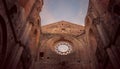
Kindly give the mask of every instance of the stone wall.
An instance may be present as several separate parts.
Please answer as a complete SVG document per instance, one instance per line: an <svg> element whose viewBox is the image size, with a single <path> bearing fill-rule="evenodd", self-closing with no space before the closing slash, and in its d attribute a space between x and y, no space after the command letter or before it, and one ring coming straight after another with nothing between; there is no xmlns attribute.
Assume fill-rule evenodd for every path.
<svg viewBox="0 0 120 69"><path fill-rule="evenodd" d="M15 69L28 69L32 67L32 63L35 61L36 57L36 50L39 43L40 31L40 20L41 20L39 16L39 11L40 13L43 4L43 0L0 0L0 69L10 69L8 68Z"/></svg>
<svg viewBox="0 0 120 69"><path fill-rule="evenodd" d="M97 64L99 65L97 69L99 68L102 69L119 69L120 67L120 62L119 60L120 56L118 55L120 55L119 51L120 53L119 45L120 43L117 42L120 42L119 38L120 34L119 31L120 33L120 22L119 24L120 18L120 11L119 13L120 5L120 1L116 0L104 0L100 1L96 0L90 0L88 9L88 13L87 13L85 26L87 34L85 35L87 35L88 43L90 46L94 46L95 44L96 48L96 57L99 63ZM92 42L90 41L94 39L92 38L91 38L91 36L96 38L94 38L95 41Z"/></svg>
<svg viewBox="0 0 120 69"><path fill-rule="evenodd" d="M53 69L51 68L60 69L82 69L80 68L85 69L95 69L97 67L96 60L92 59L94 58L96 59L94 54L92 54L90 46L87 45L86 39L86 35L85 35L86 33L84 29L84 26L73 24L65 21L62 21L58 22L44 26L42 26L41 42L39 46L38 60L35 63L34 69L40 69L38 68L45 69ZM72 52L69 53L71 54L65 55L61 55L55 51L57 49L55 48L57 43L59 43L60 42L67 42L71 44L72 46ZM92 51L95 51L93 48ZM80 34L75 34L78 33Z"/></svg>
<svg viewBox="0 0 120 69"><path fill-rule="evenodd" d="M69 26L75 26L72 24L73 25L68 25L62 21L65 25L64 27L57 27L60 29L55 29L55 30L48 28L44 28L48 31L41 30L41 19L39 15L39 11L40 12L43 5L43 0L0 0L0 69L7 69L11 68L12 69L31 69L35 68L35 69L44 67L43 69L47 68L45 69L52 68L62 68L64 69L64 67L69 69L70 68L75 69L79 68L86 69L119 69L120 67L120 42L120 12L120 1L118 0L89 0L89 5L87 15L85 21L85 29L82 27L75 29L76 25L75 27L70 27L74 29L69 29ZM48 48L53 45L50 43L54 43L55 40L66 40L70 41L74 43L75 49L77 52L72 53L72 55L66 57L54 56L57 54ZM54 64L44 66L46 62L46 61L50 61L47 63L52 63ZM42 52L43 51L48 53L43 57L43 56L40 55L45 53L40 53ZM47 46L47 50L45 51L43 47L41 46ZM51 34L48 30L53 30ZM63 26L62 23L58 26ZM41 61L44 63L39 63L39 61ZM53 57L49 57L51 56L51 53ZM61 58L65 58L65 60L64 60ZM42 32L46 32L47 33L42 33ZM61 59L61 61L57 60ZM73 64L71 63L69 62L73 62ZM54 27L53 25L52 28Z"/></svg>

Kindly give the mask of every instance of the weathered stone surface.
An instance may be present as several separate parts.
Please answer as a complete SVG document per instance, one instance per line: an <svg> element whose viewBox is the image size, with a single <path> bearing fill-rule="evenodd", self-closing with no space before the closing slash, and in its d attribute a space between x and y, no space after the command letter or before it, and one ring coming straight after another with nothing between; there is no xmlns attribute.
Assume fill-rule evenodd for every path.
<svg viewBox="0 0 120 69"><path fill-rule="evenodd" d="M11 69L9 68L16 69L119 69L120 67L120 0L89 0L89 5L87 14L85 20L85 26L77 25L69 22L63 21L58 22L48 25L41 27L41 19L39 15L40 11L42 11L43 1L45 0L0 0L0 69ZM67 42L72 45L72 51L67 55L61 55L55 51L55 46L56 44L62 41Z"/></svg>
<svg viewBox="0 0 120 69"><path fill-rule="evenodd" d="M31 65L35 59L36 57L35 53L39 42L40 32L40 20L39 13L41 10L43 4L43 0L0 0L0 69L10 69L8 68L17 69L29 69ZM30 19L31 17L33 21L33 24ZM34 50L32 49L33 47L36 49ZM33 45L30 44L32 43ZM34 47L35 46L36 44L36 47Z"/></svg>
<svg viewBox="0 0 120 69"><path fill-rule="evenodd" d="M48 25L42 27L42 32L45 33L49 33L58 34L62 34L75 35L79 35L83 33L84 33L84 26L79 25L75 24L65 21L62 21Z"/></svg>

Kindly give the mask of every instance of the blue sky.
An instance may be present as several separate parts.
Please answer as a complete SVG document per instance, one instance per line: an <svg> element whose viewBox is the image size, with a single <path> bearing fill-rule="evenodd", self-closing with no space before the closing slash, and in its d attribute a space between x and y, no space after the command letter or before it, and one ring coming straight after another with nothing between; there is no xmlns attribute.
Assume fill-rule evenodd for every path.
<svg viewBox="0 0 120 69"><path fill-rule="evenodd" d="M44 4L42 8L42 12L40 12L41 22L42 27L44 25L45 25L53 23L64 20L64 21L68 21L76 24L83 25L84 25L84 20L87 12L88 6L88 4L89 0L44 0Z"/></svg>

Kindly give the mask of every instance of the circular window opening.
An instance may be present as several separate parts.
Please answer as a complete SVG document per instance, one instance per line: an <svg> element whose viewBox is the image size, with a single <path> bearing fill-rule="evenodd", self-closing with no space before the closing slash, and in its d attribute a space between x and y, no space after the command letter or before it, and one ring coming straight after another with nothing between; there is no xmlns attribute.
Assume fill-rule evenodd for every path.
<svg viewBox="0 0 120 69"><path fill-rule="evenodd" d="M70 48L66 45L59 45L58 48L59 51L62 52L67 52L69 49Z"/></svg>
<svg viewBox="0 0 120 69"><path fill-rule="evenodd" d="M72 49L72 46L67 42L60 42L56 44L55 49L56 52L61 55L66 55L70 53L71 53Z"/></svg>

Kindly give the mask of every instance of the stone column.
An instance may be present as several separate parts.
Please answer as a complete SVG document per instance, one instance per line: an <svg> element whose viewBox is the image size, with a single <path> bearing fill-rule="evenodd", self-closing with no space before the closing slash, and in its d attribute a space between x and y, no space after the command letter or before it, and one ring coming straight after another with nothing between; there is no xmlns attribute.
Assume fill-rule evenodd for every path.
<svg viewBox="0 0 120 69"><path fill-rule="evenodd" d="M22 36L21 39L20 39L23 44L25 44L27 41L27 39L32 28L32 24L30 24L28 23Z"/></svg>
<svg viewBox="0 0 120 69"><path fill-rule="evenodd" d="M18 51L14 59L11 69L16 69L18 63L21 57L23 51L23 47L19 47Z"/></svg>
<svg viewBox="0 0 120 69"><path fill-rule="evenodd" d="M116 56L119 56L115 54L118 54L114 52L116 52L115 48L107 48L107 52L111 61L113 66L115 69L119 69L120 67L120 63L118 62L120 62L118 57Z"/></svg>
<svg viewBox="0 0 120 69"><path fill-rule="evenodd" d="M104 23L104 19L103 21L101 17L98 17L94 19L93 22L95 24L99 34L102 41L104 45L104 47L108 46L108 45L110 41L108 35L105 30L102 23Z"/></svg>

